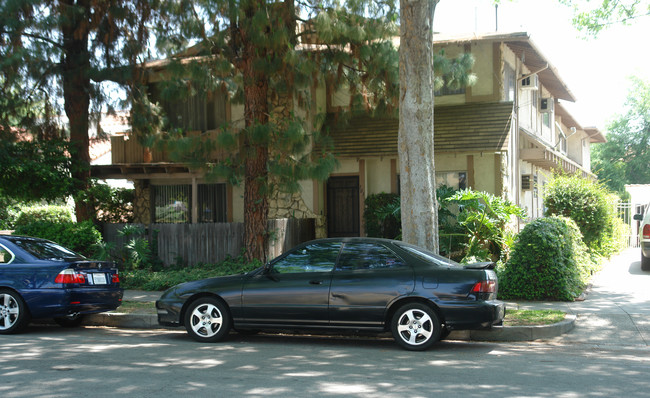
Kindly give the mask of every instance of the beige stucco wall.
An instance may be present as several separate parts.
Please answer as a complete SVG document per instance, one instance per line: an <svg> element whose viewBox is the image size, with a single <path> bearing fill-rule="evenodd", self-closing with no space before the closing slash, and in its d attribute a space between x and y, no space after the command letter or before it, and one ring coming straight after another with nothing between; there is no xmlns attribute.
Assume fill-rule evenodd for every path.
<svg viewBox="0 0 650 398"><path fill-rule="evenodd" d="M338 168L332 172L333 175L342 174L357 174L359 171L359 161L352 159L339 159L340 164Z"/></svg>
<svg viewBox="0 0 650 398"><path fill-rule="evenodd" d="M236 186L232 187L232 192L233 222L244 222L244 186L242 183L240 186Z"/></svg>
<svg viewBox="0 0 650 398"><path fill-rule="evenodd" d="M464 154L448 154L437 153L435 156L435 162L436 172L467 171L467 156Z"/></svg>
<svg viewBox="0 0 650 398"><path fill-rule="evenodd" d="M475 59L475 66L473 71L477 76L478 79L475 85L471 87L472 96L487 96L492 94L494 90L495 67L494 62L494 48L491 42L487 43L484 42L472 44L471 51Z"/></svg>
<svg viewBox="0 0 650 398"><path fill-rule="evenodd" d="M499 170L495 170L495 156L492 154L475 154L473 158L474 160L474 185L473 189L476 191L483 191L500 196L500 193L495 192L496 188L496 175Z"/></svg>
<svg viewBox="0 0 650 398"><path fill-rule="evenodd" d="M370 159L366 159L365 163L366 177L366 197L369 195L383 193L391 193L391 162L389 158L377 159L378 158Z"/></svg>

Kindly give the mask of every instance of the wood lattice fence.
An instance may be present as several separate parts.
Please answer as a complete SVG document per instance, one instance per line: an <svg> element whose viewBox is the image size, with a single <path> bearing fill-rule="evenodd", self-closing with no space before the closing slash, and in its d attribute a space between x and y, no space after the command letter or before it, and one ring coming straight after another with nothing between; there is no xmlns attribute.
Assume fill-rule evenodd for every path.
<svg viewBox="0 0 650 398"><path fill-rule="evenodd" d="M240 254L244 244L244 223L201 223L199 224L130 224L144 227L150 241L157 240L158 256L165 265L181 264L192 265L200 263L216 263L224 260L227 256L236 257ZM268 221L268 230L272 232L267 250L267 259L271 259L298 244L315 238L315 219L277 219ZM121 236L117 233L128 224L103 224L103 236L105 241L115 243L117 249L121 249L129 239Z"/></svg>

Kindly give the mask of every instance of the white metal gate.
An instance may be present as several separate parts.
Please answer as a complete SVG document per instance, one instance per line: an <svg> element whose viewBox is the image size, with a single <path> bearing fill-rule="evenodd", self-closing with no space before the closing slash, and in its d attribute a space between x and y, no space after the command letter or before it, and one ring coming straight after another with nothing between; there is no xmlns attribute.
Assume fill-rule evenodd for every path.
<svg viewBox="0 0 650 398"><path fill-rule="evenodd" d="M625 241L628 247L639 247L639 238L638 234L639 226L639 222L633 219L634 214L641 212L641 209L639 209L630 202L619 202L617 205L617 213L627 226L626 231Z"/></svg>

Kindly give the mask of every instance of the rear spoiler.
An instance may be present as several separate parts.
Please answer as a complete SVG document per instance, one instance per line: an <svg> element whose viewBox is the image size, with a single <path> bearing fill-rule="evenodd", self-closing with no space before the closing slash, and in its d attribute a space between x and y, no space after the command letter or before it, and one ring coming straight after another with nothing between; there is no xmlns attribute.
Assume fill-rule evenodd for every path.
<svg viewBox="0 0 650 398"><path fill-rule="evenodd" d="M463 268L468 269L475 269L479 270L484 269L494 269L495 267L495 263L493 262L479 262L477 263L465 264L464 263Z"/></svg>

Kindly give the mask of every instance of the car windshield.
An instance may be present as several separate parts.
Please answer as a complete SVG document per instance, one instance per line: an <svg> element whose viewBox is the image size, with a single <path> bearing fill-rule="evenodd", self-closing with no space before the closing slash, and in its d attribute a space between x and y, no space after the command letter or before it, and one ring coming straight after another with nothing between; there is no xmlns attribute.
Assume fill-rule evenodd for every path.
<svg viewBox="0 0 650 398"><path fill-rule="evenodd" d="M398 244L399 247L418 257L423 260L437 265L444 266L461 266L460 264L450 259L441 256L418 247L406 244Z"/></svg>
<svg viewBox="0 0 650 398"><path fill-rule="evenodd" d="M85 259L85 257L59 245L45 240L23 239L17 239L12 242L33 256L41 260L55 260L78 259Z"/></svg>

